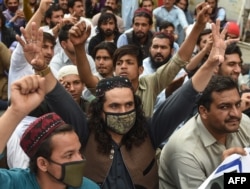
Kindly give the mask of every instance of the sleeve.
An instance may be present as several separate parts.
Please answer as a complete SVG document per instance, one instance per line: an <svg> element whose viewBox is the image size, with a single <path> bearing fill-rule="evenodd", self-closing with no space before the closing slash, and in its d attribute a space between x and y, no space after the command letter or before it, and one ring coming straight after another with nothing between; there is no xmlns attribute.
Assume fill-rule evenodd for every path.
<svg viewBox="0 0 250 189"><path fill-rule="evenodd" d="M120 36L117 41L117 48L119 48L120 47L128 44L127 37L125 33L121 35Z"/></svg>
<svg viewBox="0 0 250 189"><path fill-rule="evenodd" d="M7 159L8 167L11 168L27 168L29 165L29 159L27 155L25 153L20 146L20 139L16 133L14 132L11 136L7 143Z"/></svg>
<svg viewBox="0 0 250 189"><path fill-rule="evenodd" d="M187 28L189 24L188 23L185 15L183 11L181 10L179 10L178 13L178 18L183 29Z"/></svg>
<svg viewBox="0 0 250 189"><path fill-rule="evenodd" d="M221 7L218 12L217 17L217 19L221 20L219 21L224 21L226 18L226 13L225 9Z"/></svg>
<svg viewBox="0 0 250 189"><path fill-rule="evenodd" d="M26 60L24 56L22 46L18 43L16 47L11 56L11 62L9 71L8 86L8 97L10 97L10 87L13 82L19 79L24 76L34 74L34 71L32 67Z"/></svg>
<svg viewBox="0 0 250 189"><path fill-rule="evenodd" d="M153 142L155 148L156 148L169 137L181 122L185 120L185 118L189 115L200 96L200 93L196 92L192 85L192 81L191 79L186 82L178 89L163 102L155 111L152 117L152 118L149 130L150 130L151 138Z"/></svg>
<svg viewBox="0 0 250 189"><path fill-rule="evenodd" d="M181 60L177 52L169 61L169 62L163 65L159 68L157 69L155 73L141 77L142 81L144 79L151 83L148 87L150 87L150 90L154 91L155 95L155 99L156 98L158 94L170 84L179 72L187 63L187 62Z"/></svg>
<svg viewBox="0 0 250 189"><path fill-rule="evenodd" d="M166 157L165 155L161 155L160 161L159 172L160 187L165 188L166 188L167 184L169 181L167 180L171 180L170 182L174 183L176 188L180 189L185 188L192 189L196 189L205 181L207 177L201 169L198 163L195 159L194 157L182 154L171 154L171 158L169 159L170 158L165 159ZM165 161L171 161L171 163L167 162Z"/></svg>
<svg viewBox="0 0 250 189"><path fill-rule="evenodd" d="M45 97L54 112L58 114L66 123L71 124L74 128L79 137L80 141L82 145L86 144L89 132L87 125L87 121L86 116L79 106L73 99L70 95L63 87L58 81L57 84L53 90L49 93Z"/></svg>

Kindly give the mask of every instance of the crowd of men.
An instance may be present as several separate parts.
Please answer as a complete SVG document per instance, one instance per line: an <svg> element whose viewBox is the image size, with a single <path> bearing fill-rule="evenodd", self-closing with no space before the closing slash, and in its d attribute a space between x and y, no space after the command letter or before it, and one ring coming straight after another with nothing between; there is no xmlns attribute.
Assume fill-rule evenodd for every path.
<svg viewBox="0 0 250 189"><path fill-rule="evenodd" d="M0 188L55 188L64 189L68 188L139 189L166 189L198 188L226 157L235 153L246 155L244 150L250 143L249 116L250 100L249 71L243 70L242 52L237 44L241 37L240 27L234 22L227 22L226 9L218 6L218 0L206 0L197 5L193 14L188 8L188 0L164 0L162 6L151 0L130 1L108 0L104 1L86 0L42 0L38 2L34 0L5 0L0 15L1 26L0 59L1 66L0 87L0 107L4 112L0 119L0 156L2 164L0 170Z"/></svg>

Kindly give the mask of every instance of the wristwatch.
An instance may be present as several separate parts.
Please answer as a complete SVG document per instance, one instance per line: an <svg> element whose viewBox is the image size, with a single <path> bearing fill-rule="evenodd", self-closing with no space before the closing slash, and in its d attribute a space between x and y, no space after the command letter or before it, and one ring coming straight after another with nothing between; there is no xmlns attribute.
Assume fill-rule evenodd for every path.
<svg viewBox="0 0 250 189"><path fill-rule="evenodd" d="M45 77L47 74L51 72L50 67L48 66L44 69L39 71L35 71L36 74L42 76L40 77Z"/></svg>

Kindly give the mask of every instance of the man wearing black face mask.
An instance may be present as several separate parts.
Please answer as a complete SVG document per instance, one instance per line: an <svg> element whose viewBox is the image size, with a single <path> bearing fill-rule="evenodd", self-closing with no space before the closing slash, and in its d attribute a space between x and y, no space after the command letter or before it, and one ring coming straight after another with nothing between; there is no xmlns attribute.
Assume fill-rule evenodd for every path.
<svg viewBox="0 0 250 189"><path fill-rule="evenodd" d="M3 10L3 15L5 16L6 20L6 26L14 29L16 33L20 35L21 34L20 29L20 27L25 27L26 22L25 18L24 13L22 10L18 9L19 5L19 1L17 0L6 0L5 3L5 4L7 8L4 12Z"/></svg>
<svg viewBox="0 0 250 189"><path fill-rule="evenodd" d="M23 150L30 159L30 169L9 169L11 170L0 169L0 188L4 188L13 189L17 188L34 189L49 189L53 188L58 189L71 189L75 188L84 189L99 189L99 186L92 181L83 176L85 167L85 162L80 153L81 144L77 135L71 125L67 124L55 113L48 113L38 118L33 122L29 126L22 136L20 143ZM44 98L44 93L40 90L44 89L44 83L42 77L35 75L27 76L13 83L11 93L11 105L0 120L0 136L1 140L0 151L0 159L3 155L4 148L9 138L20 120L39 104ZM6 128L4 124L9 125Z"/></svg>

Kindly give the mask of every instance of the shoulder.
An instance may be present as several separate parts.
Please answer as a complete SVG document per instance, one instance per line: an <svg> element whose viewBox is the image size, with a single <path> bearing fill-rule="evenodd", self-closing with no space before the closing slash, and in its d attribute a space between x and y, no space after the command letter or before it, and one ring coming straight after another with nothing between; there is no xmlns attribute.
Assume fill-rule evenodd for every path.
<svg viewBox="0 0 250 189"><path fill-rule="evenodd" d="M89 179L85 177L83 178L83 182L81 188L82 189L99 189L100 188L96 183Z"/></svg>

